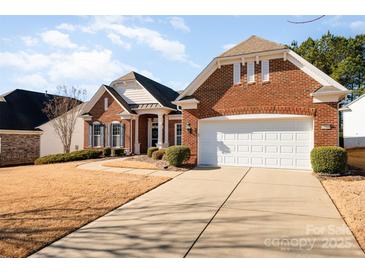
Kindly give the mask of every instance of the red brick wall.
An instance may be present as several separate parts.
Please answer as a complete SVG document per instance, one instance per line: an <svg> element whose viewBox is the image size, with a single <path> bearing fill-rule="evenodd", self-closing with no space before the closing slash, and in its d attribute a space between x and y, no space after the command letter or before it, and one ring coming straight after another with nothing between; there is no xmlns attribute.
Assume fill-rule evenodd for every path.
<svg viewBox="0 0 365 274"><path fill-rule="evenodd" d="M181 123L181 120L169 120L169 144L170 146L175 145L175 124L177 123Z"/></svg>
<svg viewBox="0 0 365 274"><path fill-rule="evenodd" d="M270 60L270 81L265 83L261 82L261 63L255 65L255 83L247 84L247 65L242 66L241 73L242 84L238 85L233 85L233 65L225 65L218 69L198 88L194 94L195 98L200 101L196 110L183 110L183 124L190 123L193 129L191 135L184 129L183 136L183 143L191 147L192 153L191 162L196 163L197 147L197 124L198 120L203 118L227 115L250 114L262 113L295 114L312 115L314 118L314 137L316 146L323 145L337 145L338 135L338 119L337 104L333 103L325 104L313 104L313 99L309 94L321 87L321 85L290 62L282 59ZM321 130L320 128L322 123L329 123L334 127L330 130Z"/></svg>
<svg viewBox="0 0 365 274"><path fill-rule="evenodd" d="M40 136L38 135L8 134L0 134L1 142L0 166L3 166L25 164L33 163L36 158L40 157Z"/></svg>
<svg viewBox="0 0 365 274"><path fill-rule="evenodd" d="M125 148L129 149L131 148L130 143L130 137L131 139L130 130L130 120L121 120L120 113L124 110L113 98L108 92L105 92L91 110L90 113L92 117L92 121L85 121L84 126L85 126L84 131L84 140L85 148L88 147L89 140L88 136L89 130L88 131L89 123L95 122L93 121L98 121L102 123L102 124L106 124L110 123L114 121L121 121L125 128ZM108 98L109 107L107 111L104 111L104 98ZM106 140L104 140L104 144L106 144Z"/></svg>

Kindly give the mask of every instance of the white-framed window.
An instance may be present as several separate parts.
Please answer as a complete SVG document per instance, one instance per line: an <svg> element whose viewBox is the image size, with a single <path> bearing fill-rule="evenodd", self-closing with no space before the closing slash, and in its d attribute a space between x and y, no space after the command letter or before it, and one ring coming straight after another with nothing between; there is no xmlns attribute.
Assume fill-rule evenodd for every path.
<svg viewBox="0 0 365 274"><path fill-rule="evenodd" d="M112 147L121 147L121 124L119 123L112 123L111 126L111 133L112 137L111 139L112 143Z"/></svg>
<svg viewBox="0 0 365 274"><path fill-rule="evenodd" d="M233 66L233 84L236 85L241 83L241 63L234 63Z"/></svg>
<svg viewBox="0 0 365 274"><path fill-rule="evenodd" d="M266 82L269 81L269 60L262 60L261 63L261 70L262 78L262 82Z"/></svg>
<svg viewBox="0 0 365 274"><path fill-rule="evenodd" d="M253 62L248 62L247 65L247 79L248 83L252 83L255 82L255 63Z"/></svg>
<svg viewBox="0 0 365 274"><path fill-rule="evenodd" d="M100 147L101 145L101 124L99 123L94 123L93 126L93 146L96 147Z"/></svg>
<svg viewBox="0 0 365 274"><path fill-rule="evenodd" d="M175 145L181 145L182 143L182 124L180 123L176 123L175 126Z"/></svg>
<svg viewBox="0 0 365 274"><path fill-rule="evenodd" d="M104 111L107 111L108 109L109 104L108 101L108 97L105 97L104 100Z"/></svg>

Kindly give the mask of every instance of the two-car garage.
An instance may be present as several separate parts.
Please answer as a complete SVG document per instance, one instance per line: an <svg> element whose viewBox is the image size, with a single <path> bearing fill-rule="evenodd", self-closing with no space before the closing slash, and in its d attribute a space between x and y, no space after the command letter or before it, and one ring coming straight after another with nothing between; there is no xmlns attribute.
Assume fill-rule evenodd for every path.
<svg viewBox="0 0 365 274"><path fill-rule="evenodd" d="M306 169L311 169L310 162L310 152L313 147L313 121L312 117L300 115L260 114L256 115L244 115L217 117L199 120L198 133L198 164L203 165L222 166L226 165L235 166L266 167L273 168Z"/></svg>

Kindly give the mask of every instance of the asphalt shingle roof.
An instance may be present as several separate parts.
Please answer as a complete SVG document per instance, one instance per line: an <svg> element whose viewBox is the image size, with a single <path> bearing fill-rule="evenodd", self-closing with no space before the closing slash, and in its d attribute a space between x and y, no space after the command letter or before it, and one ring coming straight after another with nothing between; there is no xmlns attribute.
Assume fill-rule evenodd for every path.
<svg viewBox="0 0 365 274"><path fill-rule="evenodd" d="M5 94L1 96L4 100L0 100L0 129L13 130L35 130L36 127L50 120L48 119L46 114L42 111L47 103L55 97L56 95L47 94L28 90L17 89L13 91Z"/></svg>
<svg viewBox="0 0 365 274"><path fill-rule="evenodd" d="M219 57L226 57L239 55L246 54L268 51L278 50L287 48L287 46L274 42L267 40L257 36L254 35L243 41L237 45L221 54Z"/></svg>

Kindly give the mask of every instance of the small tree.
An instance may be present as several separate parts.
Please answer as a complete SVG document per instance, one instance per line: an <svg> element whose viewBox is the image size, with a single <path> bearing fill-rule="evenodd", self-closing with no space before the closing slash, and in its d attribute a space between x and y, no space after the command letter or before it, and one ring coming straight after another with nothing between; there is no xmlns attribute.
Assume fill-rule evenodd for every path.
<svg viewBox="0 0 365 274"><path fill-rule="evenodd" d="M59 137L63 145L64 153L70 152L72 137L77 119L82 109L80 105L82 103L81 99L83 98L87 91L73 87L69 88L64 85L57 87L57 95L51 97L49 101L45 105L43 111L47 116L50 121L51 125Z"/></svg>

